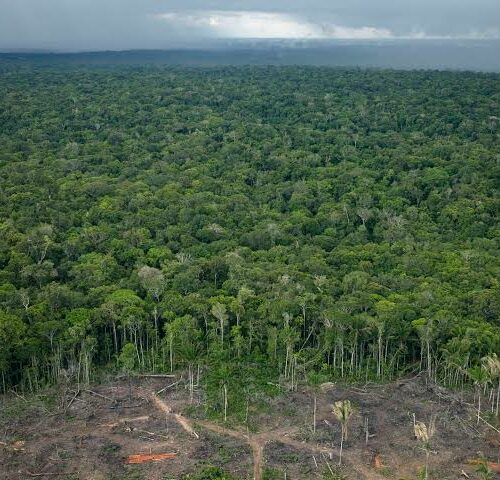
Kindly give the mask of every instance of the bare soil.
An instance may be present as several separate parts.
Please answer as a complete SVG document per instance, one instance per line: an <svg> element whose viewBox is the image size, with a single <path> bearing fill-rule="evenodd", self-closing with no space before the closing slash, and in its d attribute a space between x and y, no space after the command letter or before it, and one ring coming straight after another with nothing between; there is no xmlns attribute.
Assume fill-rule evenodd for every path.
<svg viewBox="0 0 500 480"><path fill-rule="evenodd" d="M130 394L127 382L119 380L81 390L67 389L51 407L21 396L7 395L0 399L0 479L13 480L40 479L95 480L166 480L177 479L206 465L220 466L238 478L260 480L268 478L307 479L334 478L326 476L331 470L353 480L416 479L425 462L425 454L413 433L413 420L427 422L436 415L436 432L431 441L430 478L441 479L480 478L468 461L484 457L493 462L500 462L500 435L495 425L489 426L482 420L477 425L477 416L469 398L465 399L429 383L422 376L386 385L325 385L317 393L316 433L312 429L314 391L305 389L268 400L269 409L252 411L252 432L244 425L217 423L202 417L195 404L203 401L201 395L190 405L188 392L181 383L159 395L155 393L170 381L159 378L137 378ZM349 423L349 440L344 442L343 464L339 469L340 426L331 412L331 404L347 398L355 405L355 413ZM132 465L126 463L127 455L140 454L176 453L175 458ZM365 419L368 423L369 438L366 443ZM485 414L484 419L491 423L492 419Z"/></svg>

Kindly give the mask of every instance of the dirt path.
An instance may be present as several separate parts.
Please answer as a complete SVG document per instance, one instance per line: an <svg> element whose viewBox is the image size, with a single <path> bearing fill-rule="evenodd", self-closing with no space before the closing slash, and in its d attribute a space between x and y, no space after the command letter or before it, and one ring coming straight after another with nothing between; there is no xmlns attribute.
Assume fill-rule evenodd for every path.
<svg viewBox="0 0 500 480"><path fill-rule="evenodd" d="M297 432L297 429L289 428L285 428L258 434L249 434L236 430L229 429L212 422L201 420L193 420L179 414L173 413L172 409L168 404L153 393L151 396L153 403L158 409L167 414L172 415L179 424L186 432L199 438L193 427L194 422L200 426L215 433L237 439L247 444L251 447L253 459L253 472L254 480L262 480L263 476L263 452L266 445L271 442L276 442L288 445L298 450L306 450L312 453L329 454L333 451L331 448L299 441L288 436ZM344 453L343 457L352 469L356 471L360 479L364 478L370 480L386 480L384 477L369 469L357 462Z"/></svg>
<svg viewBox="0 0 500 480"><path fill-rule="evenodd" d="M228 429L212 422L197 420L196 423L206 429L218 434L238 439L245 443L249 444L252 450L253 462L254 480L262 480L263 449L266 441L258 436L254 435L248 435L239 431ZM193 421L181 415L173 413L170 406L154 393L151 397L154 404L158 408L164 413L172 415L182 428L187 432L194 435L199 438L192 425Z"/></svg>
<svg viewBox="0 0 500 480"><path fill-rule="evenodd" d="M195 431L191 424L191 421L185 417L179 414L173 413L171 407L162 400L154 393L151 397L153 402L159 410L163 411L166 414L172 415L180 426L188 433L194 436L194 437L199 438L199 435Z"/></svg>
<svg viewBox="0 0 500 480"><path fill-rule="evenodd" d="M198 424L206 429L224 436L232 437L247 443L251 447L253 458L253 464L254 480L261 480L262 478L263 450L265 443L255 435L248 435L239 431L231 430L211 422L205 421L197 421Z"/></svg>

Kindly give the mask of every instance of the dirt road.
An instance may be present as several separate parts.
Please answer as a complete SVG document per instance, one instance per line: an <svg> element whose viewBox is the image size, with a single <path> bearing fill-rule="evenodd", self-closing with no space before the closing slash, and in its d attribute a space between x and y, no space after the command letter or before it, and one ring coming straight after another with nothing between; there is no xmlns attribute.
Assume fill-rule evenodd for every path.
<svg viewBox="0 0 500 480"><path fill-rule="evenodd" d="M235 438L248 444L251 448L253 459L253 474L254 480L262 480L263 476L263 465L264 461L263 456L264 450L267 444L272 442L276 442L288 445L298 450L307 451L314 453L328 455L328 457L333 454L332 449L320 445L299 441L290 437L298 431L292 428L287 428L264 432L257 434L251 434L235 430L229 429L212 422L199 420L193 420L179 414L174 413L170 405L153 393L151 396L153 403L157 408L166 414L171 415L188 434L199 437L194 428L195 423L204 428L220 435ZM355 461L344 453L343 457L352 470L356 471L359 479L380 480L385 480L385 477ZM324 462L329 462L326 458Z"/></svg>

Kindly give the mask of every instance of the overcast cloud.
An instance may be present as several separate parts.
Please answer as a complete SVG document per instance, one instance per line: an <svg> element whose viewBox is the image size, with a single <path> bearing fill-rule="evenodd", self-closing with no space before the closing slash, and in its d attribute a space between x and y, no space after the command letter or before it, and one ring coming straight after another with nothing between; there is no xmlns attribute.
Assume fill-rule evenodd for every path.
<svg viewBox="0 0 500 480"><path fill-rule="evenodd" d="M188 0L0 0L0 49L19 49L90 50L148 48L167 48L180 45L199 44L203 39L232 38L299 38L366 39L447 37L472 38L500 38L500 0L255 0L251 1Z"/></svg>

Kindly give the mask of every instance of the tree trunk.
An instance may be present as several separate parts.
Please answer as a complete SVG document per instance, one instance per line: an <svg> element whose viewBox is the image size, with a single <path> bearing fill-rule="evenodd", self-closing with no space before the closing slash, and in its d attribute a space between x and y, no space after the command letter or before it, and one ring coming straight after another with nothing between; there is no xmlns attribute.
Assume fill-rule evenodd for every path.
<svg viewBox="0 0 500 480"><path fill-rule="evenodd" d="M316 415L317 401L317 397L315 393L314 397L313 412L313 433L316 433Z"/></svg>
<svg viewBox="0 0 500 480"><path fill-rule="evenodd" d="M173 337L174 336L170 335L169 342L169 347L170 353L169 351L170 363L170 371L173 372Z"/></svg>
<svg viewBox="0 0 500 480"><path fill-rule="evenodd" d="M427 353L427 368L428 378L430 379L432 375L432 366L430 348L430 344L429 340L426 341Z"/></svg>
<svg viewBox="0 0 500 480"><path fill-rule="evenodd" d="M377 375L379 378L381 377L382 367L381 368L382 362L382 335L380 330L379 328L378 343L378 349L377 368Z"/></svg>
<svg viewBox="0 0 500 480"><path fill-rule="evenodd" d="M227 387L225 383L223 387L224 391L224 422L228 421L227 420L227 408L228 404L227 395Z"/></svg>
<svg viewBox="0 0 500 480"><path fill-rule="evenodd" d="M113 335L115 350L115 354L119 353L118 352L118 345L116 328L116 324L113 320L112 325Z"/></svg>
<svg viewBox="0 0 500 480"><path fill-rule="evenodd" d="M426 448L426 456L425 473L425 480L428 480L428 471L429 457L430 453L429 448Z"/></svg>
<svg viewBox="0 0 500 480"><path fill-rule="evenodd" d="M497 390L496 403L496 415L498 418L499 413L499 409L500 395L500 380L499 378Z"/></svg>
<svg viewBox="0 0 500 480"><path fill-rule="evenodd" d="M221 337L221 341L222 349L224 346L224 323L223 319L220 319L220 323Z"/></svg>
<svg viewBox="0 0 500 480"><path fill-rule="evenodd" d="M478 426L480 422L481 404L481 392L479 388L478 391L478 401L477 418L477 424Z"/></svg>

